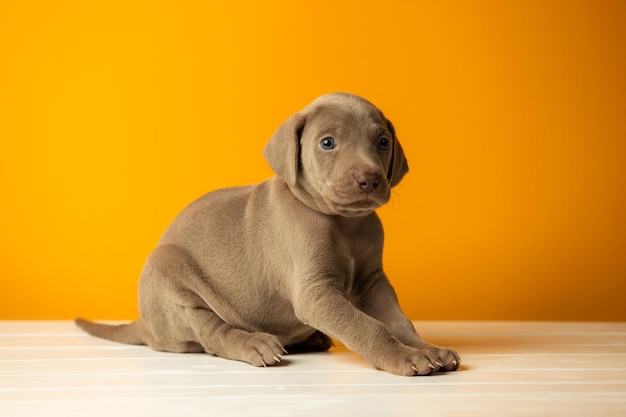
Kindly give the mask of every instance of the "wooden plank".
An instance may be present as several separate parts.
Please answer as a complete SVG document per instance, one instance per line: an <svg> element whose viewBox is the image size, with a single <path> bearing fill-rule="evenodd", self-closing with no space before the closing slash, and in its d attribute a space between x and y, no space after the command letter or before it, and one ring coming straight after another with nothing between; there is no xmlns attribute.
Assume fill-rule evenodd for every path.
<svg viewBox="0 0 626 417"><path fill-rule="evenodd" d="M458 349L463 359L463 366L459 372L416 378L397 377L373 369L361 358L340 345L323 354L288 355L280 366L265 369L201 354L173 354L153 351L145 347L121 345L90 337L82 333L69 322L0 322L0 412L2 416L53 416L148 415L153 416L205 414L224 416L252 415L259 416L379 415L383 416L441 415L498 416L509 415L626 416L626 323L563 323L429 322L416 324L427 340Z"/></svg>

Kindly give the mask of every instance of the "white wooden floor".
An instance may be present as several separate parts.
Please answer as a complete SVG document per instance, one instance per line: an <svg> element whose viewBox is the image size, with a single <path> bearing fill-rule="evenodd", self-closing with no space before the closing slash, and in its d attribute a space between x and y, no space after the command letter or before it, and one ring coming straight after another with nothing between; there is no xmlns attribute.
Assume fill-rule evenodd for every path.
<svg viewBox="0 0 626 417"><path fill-rule="evenodd" d="M92 338L82 333L70 322L38 322L0 321L0 417L53 416L201 416L403 416L626 416L626 323L436 322L417 323L421 336L434 343L456 348L463 359L462 368L457 372L426 377L398 377L374 370L357 355L340 346L322 354L288 355L280 366L265 369L200 354L175 354L155 352L145 347L121 345Z"/></svg>

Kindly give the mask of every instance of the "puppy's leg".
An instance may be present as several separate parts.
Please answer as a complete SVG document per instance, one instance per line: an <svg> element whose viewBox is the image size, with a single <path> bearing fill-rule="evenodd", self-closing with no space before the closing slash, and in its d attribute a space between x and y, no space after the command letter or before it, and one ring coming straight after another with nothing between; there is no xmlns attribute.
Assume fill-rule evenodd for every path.
<svg viewBox="0 0 626 417"><path fill-rule="evenodd" d="M191 256L182 248L172 245L164 245L155 249L146 262L139 284L139 302L142 319L151 334L148 344L154 349L177 352L195 352L202 351L229 359L244 361L256 366L267 366L279 362L284 352L283 346L277 337L270 334L257 332L252 333L233 327L224 321L199 294L201 290L207 291L207 281Z"/></svg>
<svg viewBox="0 0 626 417"><path fill-rule="evenodd" d="M430 351L436 358L436 364L443 371L454 371L460 366L460 356L453 350L440 347L424 342L415 329L412 323L404 314L399 305L396 293L384 273L371 278L371 285L367 287L365 292L358 294L353 301L356 307L368 315L378 320L387 326L391 331L403 344L422 350Z"/></svg>
<svg viewBox="0 0 626 417"><path fill-rule="evenodd" d="M312 335L302 342L297 343L290 345L286 347L287 352L291 354L328 351L327 350L334 345L332 341L327 335L319 331L315 331Z"/></svg>
<svg viewBox="0 0 626 417"><path fill-rule="evenodd" d="M197 339L207 353L213 354L223 358L247 362L255 366L269 366L280 362L285 351L281 343L276 336L270 334L258 332L249 332L235 328L224 322L219 316L209 309L205 308L186 308L185 314L187 323L196 334Z"/></svg>
<svg viewBox="0 0 626 417"><path fill-rule="evenodd" d="M303 288L294 301L294 310L298 318L304 323L342 341L348 348L359 353L376 368L395 374L407 376L420 375L427 375L442 369L442 365L436 351L422 342L419 347L410 346L403 343L380 321L359 310L344 297L342 291L336 287L336 278L323 278L319 276L307 281L315 281L314 285ZM417 335L415 341L420 340Z"/></svg>

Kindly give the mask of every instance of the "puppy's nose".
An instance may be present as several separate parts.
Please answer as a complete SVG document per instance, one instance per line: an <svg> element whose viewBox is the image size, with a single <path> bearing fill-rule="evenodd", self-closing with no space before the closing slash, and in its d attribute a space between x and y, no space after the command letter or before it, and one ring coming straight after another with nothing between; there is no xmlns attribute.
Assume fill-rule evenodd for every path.
<svg viewBox="0 0 626 417"><path fill-rule="evenodd" d="M378 174L364 173L360 173L356 175L356 181L358 184L360 189L365 192L369 193L375 190L379 187L380 183L380 175Z"/></svg>

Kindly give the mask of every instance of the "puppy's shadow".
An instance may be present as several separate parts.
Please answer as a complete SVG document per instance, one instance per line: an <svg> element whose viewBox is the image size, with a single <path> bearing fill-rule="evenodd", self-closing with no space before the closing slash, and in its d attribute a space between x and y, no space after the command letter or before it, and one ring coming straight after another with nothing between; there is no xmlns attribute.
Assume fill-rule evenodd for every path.
<svg viewBox="0 0 626 417"><path fill-rule="evenodd" d="M292 362L284 357L283 357L280 362L279 362L267 367L268 368L281 368L289 366L293 365L292 364ZM263 369L263 367L260 368Z"/></svg>

